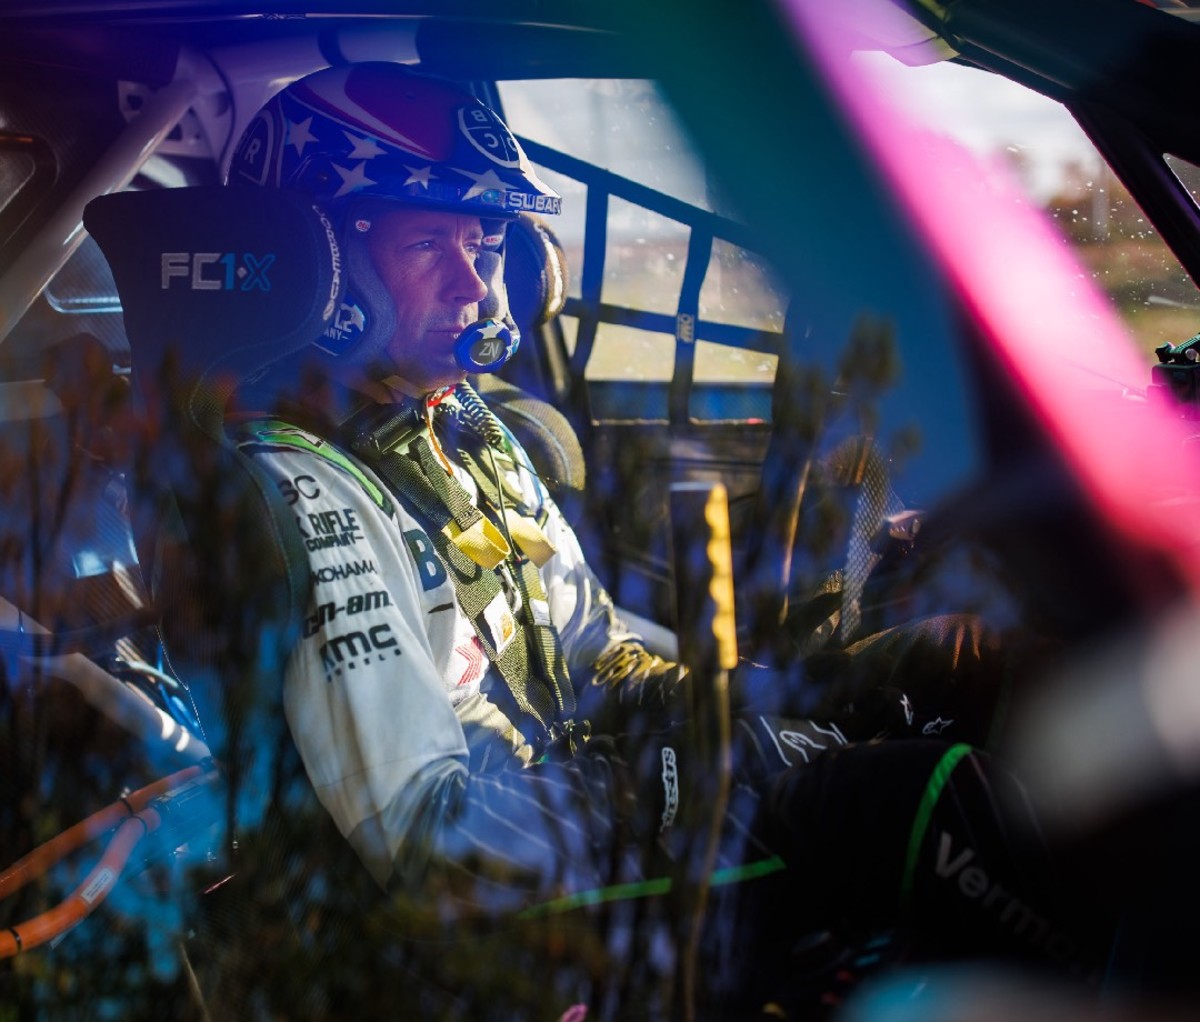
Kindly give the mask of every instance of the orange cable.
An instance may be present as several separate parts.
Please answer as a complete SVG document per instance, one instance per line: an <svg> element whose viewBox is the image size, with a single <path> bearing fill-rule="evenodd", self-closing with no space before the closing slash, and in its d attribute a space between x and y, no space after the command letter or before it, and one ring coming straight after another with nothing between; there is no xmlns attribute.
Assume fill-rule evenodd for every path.
<svg viewBox="0 0 1200 1022"><path fill-rule="evenodd" d="M148 803L157 798L169 799L174 791L173 784L190 781L203 769L198 764L156 781L95 814L25 857L4 874L3 880L17 879L8 885L12 891L47 868L69 851L85 843L88 828L94 830L113 813L132 810L132 815L120 823L97 863L81 883L67 898L51 909L24 922L0 930L0 959L11 957L46 943L75 926L95 910L112 889L138 843L148 834L158 829L163 819L158 810Z"/></svg>
<svg viewBox="0 0 1200 1022"><path fill-rule="evenodd" d="M199 765L194 765L159 779L100 810L33 850L0 874L0 900L4 899L47 870L67 855L139 812L155 798L198 775L204 769Z"/></svg>
<svg viewBox="0 0 1200 1022"><path fill-rule="evenodd" d="M136 845L145 835L158 826L160 819L154 810L148 809L122 823L110 841L101 859L84 880L63 902L46 912L0 932L0 959L10 957L43 944L76 925L95 909L111 889Z"/></svg>

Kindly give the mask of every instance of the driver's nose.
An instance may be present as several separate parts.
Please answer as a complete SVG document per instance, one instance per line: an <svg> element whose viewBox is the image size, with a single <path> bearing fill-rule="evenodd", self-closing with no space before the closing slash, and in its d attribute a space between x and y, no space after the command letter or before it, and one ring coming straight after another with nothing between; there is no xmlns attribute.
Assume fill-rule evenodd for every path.
<svg viewBox="0 0 1200 1022"><path fill-rule="evenodd" d="M456 247L448 271L446 291L449 297L465 304L477 304L485 298L488 292L488 288L476 269L474 253L468 249Z"/></svg>

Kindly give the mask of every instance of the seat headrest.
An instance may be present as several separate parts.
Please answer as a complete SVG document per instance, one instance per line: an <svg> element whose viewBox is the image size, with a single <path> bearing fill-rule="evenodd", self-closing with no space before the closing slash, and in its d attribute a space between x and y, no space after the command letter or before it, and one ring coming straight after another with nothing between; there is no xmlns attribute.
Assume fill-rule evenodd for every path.
<svg viewBox="0 0 1200 1022"><path fill-rule="evenodd" d="M504 277L511 313L519 329L524 332L541 325L560 313L566 300L568 284L568 265L560 242L547 224L539 218L523 212L508 228L506 237Z"/></svg>
<svg viewBox="0 0 1200 1022"><path fill-rule="evenodd" d="M84 210L84 225L99 245L112 270L122 305L136 373L144 380L161 370L168 353L183 378L204 379L217 371L243 377L302 348L320 336L338 310L344 285L340 253L329 217L305 195L281 190L209 186L111 194L92 200Z"/></svg>

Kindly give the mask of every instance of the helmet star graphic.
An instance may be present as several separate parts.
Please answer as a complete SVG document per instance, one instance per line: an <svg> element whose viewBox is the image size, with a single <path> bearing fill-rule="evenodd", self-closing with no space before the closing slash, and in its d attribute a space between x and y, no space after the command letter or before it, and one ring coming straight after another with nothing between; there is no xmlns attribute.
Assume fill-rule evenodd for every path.
<svg viewBox="0 0 1200 1022"><path fill-rule="evenodd" d="M404 181L404 187L413 184L418 184L427 189L429 186L432 170L432 166L427 166L420 168L416 168L406 165L405 168L409 173L409 177Z"/></svg>
<svg viewBox="0 0 1200 1022"><path fill-rule="evenodd" d="M490 168L480 175L464 169L454 168L458 172L471 179L475 182L463 196L464 201L478 196L489 190L504 192L506 188L505 182Z"/></svg>
<svg viewBox="0 0 1200 1022"><path fill-rule="evenodd" d="M339 198L377 183L366 176L365 169L365 161L358 164L353 168L344 168L335 164L332 169L342 178L342 184L334 195L334 199Z"/></svg>
<svg viewBox="0 0 1200 1022"><path fill-rule="evenodd" d="M243 134L231 159L228 180L298 190L323 201L340 203L357 194L487 218L514 219L523 210L551 215L561 212L561 196L538 178L514 137L497 114L455 85L382 60L326 68L296 80L273 97ZM357 216L344 225L346 230L362 234Z"/></svg>
<svg viewBox="0 0 1200 1022"><path fill-rule="evenodd" d="M384 155L386 151L378 145L373 138L356 135L348 131L343 131L343 134L352 146L348 158L352 160L369 160L377 156Z"/></svg>
<svg viewBox="0 0 1200 1022"><path fill-rule="evenodd" d="M317 137L311 131L313 116L309 117L300 122L287 121L287 144L295 147L298 155L302 155L305 146L310 142L318 141Z"/></svg>

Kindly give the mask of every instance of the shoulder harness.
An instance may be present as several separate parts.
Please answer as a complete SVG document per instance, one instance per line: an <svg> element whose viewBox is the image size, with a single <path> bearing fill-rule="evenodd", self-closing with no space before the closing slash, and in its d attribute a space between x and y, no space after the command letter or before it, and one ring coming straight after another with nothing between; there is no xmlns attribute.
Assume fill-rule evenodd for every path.
<svg viewBox="0 0 1200 1022"><path fill-rule="evenodd" d="M489 661L494 664L516 709L512 722L537 746L574 730L575 697L558 633L551 623L548 599L537 569L555 552L542 530L545 514L538 520L505 476L517 468L516 450L509 434L467 383L457 387L458 402L435 406L468 427L455 430L455 452L479 489L479 503L491 512L486 515L442 462L432 430L434 410L404 406L381 422L355 432L353 419L342 431L350 452L277 419L257 419L238 426L239 447L249 451L283 447L302 450L324 458L354 478L377 506L391 516L390 500L360 467L362 462L374 469L400 504L427 525L436 551L448 568L458 605L471 622ZM514 626L505 592L506 585L515 586L522 600Z"/></svg>

